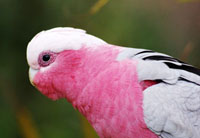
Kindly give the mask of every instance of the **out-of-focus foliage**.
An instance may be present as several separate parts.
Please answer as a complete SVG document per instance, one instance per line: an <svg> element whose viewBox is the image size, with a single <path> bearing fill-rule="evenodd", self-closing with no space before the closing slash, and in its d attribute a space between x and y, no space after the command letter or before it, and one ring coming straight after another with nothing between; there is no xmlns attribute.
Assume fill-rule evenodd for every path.
<svg viewBox="0 0 200 138"><path fill-rule="evenodd" d="M99 0L94 4L96 5L92 6L89 12L92 16L93 15L99 11L105 4L108 4L106 3L110 0Z"/></svg>
<svg viewBox="0 0 200 138"><path fill-rule="evenodd" d="M54 102L41 95L34 87L30 85L28 78L28 66L26 60L26 46L33 36L40 31L59 26L68 26L81 28L87 30L87 32L97 36L105 40L110 43L132 47L146 48L169 54L173 56L178 57L194 65L199 66L200 51L200 4L198 1L188 0L133 0L54 0L20 0L1 0L0 3L0 64L0 106L1 110L0 117L0 137L7 138L28 138L31 133L34 138L66 138L95 137L93 133L89 133L91 129L89 129L85 122L65 99Z"/></svg>
<svg viewBox="0 0 200 138"><path fill-rule="evenodd" d="M18 120L19 127L21 130L23 136L27 138L38 138L40 137L37 131L37 129L32 121L32 118L30 112L25 108L21 108L21 109L17 111L16 115L16 119Z"/></svg>
<svg viewBox="0 0 200 138"><path fill-rule="evenodd" d="M196 2L200 2L199 0L177 0L178 2L183 3Z"/></svg>

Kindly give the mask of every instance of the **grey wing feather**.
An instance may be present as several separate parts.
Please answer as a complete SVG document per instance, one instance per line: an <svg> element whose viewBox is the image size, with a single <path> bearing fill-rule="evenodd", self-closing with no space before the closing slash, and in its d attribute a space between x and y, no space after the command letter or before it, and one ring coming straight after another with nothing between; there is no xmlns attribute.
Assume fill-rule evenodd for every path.
<svg viewBox="0 0 200 138"><path fill-rule="evenodd" d="M144 98L143 102L144 116L145 121L148 127L162 138L200 138L200 70L192 66L170 56L165 54L155 52L150 50L138 49L127 48L118 55L117 60L129 59L133 59L138 61L138 65L137 69L139 81L148 80L161 80L161 83L152 86L148 88L144 91Z"/></svg>
<svg viewBox="0 0 200 138"><path fill-rule="evenodd" d="M146 80L152 78L152 80L159 79L163 80L164 82L173 83L177 81L178 79L182 79L198 84L196 85L200 85L200 69L198 69L192 66L168 55L156 52L150 50L140 49L130 48L126 48L125 50L120 53L117 59L122 60L126 58L139 60L138 61L139 65L138 66L139 70L138 68L139 78L141 75L141 81L142 79ZM159 77L158 75L159 72ZM157 78L154 77L156 76Z"/></svg>

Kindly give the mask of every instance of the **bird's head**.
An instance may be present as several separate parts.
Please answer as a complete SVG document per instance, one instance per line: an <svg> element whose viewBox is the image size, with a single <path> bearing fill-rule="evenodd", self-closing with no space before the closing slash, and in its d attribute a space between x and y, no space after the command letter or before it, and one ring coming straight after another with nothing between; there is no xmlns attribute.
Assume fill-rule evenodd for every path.
<svg viewBox="0 0 200 138"><path fill-rule="evenodd" d="M29 70L29 77L32 84L37 88L45 95L54 100L61 98L67 98L69 101L76 97L77 92L81 87L80 80L84 83L84 79L88 78L80 75L83 72L83 69L81 70L85 63L83 60L86 54L86 51L90 51L99 47L107 43L100 39L88 34L83 30L71 28L65 27L67 28L56 28L38 33L29 43L27 49L27 60L30 67ZM79 75L81 76L77 77Z"/></svg>

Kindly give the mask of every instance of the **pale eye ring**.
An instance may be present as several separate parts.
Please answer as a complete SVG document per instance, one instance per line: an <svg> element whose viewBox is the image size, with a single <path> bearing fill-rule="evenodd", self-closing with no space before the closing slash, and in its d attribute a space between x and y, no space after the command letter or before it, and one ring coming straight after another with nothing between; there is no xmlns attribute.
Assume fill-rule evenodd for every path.
<svg viewBox="0 0 200 138"><path fill-rule="evenodd" d="M45 67L49 65L55 61L57 54L51 51L46 51L42 52L39 56L38 61L38 63L41 67Z"/></svg>

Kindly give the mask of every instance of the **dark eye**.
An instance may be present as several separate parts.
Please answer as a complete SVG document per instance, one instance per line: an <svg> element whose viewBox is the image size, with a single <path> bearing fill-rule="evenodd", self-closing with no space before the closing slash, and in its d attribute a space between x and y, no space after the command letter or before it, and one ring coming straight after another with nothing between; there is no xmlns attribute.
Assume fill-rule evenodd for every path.
<svg viewBox="0 0 200 138"><path fill-rule="evenodd" d="M57 55L56 53L49 51L46 51L42 52L39 56L38 60L38 64L42 67L45 67L49 65L54 62Z"/></svg>
<svg viewBox="0 0 200 138"><path fill-rule="evenodd" d="M45 62L50 60L50 55L48 54L44 55L43 55L42 59L44 60L42 61L46 61Z"/></svg>

